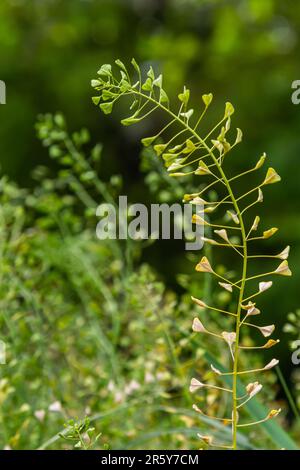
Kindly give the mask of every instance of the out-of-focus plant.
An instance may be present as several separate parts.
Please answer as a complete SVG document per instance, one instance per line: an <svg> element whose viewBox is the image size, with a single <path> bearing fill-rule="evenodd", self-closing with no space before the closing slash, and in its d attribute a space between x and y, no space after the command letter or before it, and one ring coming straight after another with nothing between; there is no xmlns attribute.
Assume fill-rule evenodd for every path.
<svg viewBox="0 0 300 470"><path fill-rule="evenodd" d="M294 312L292 312L287 315L287 320L283 328L284 332L290 335L293 339L290 343L290 347L295 350L295 346L296 346L294 342L300 339L299 333L300 331L300 309L298 309Z"/></svg>
<svg viewBox="0 0 300 470"><path fill-rule="evenodd" d="M95 449L101 436L101 433L96 433L96 428L90 425L90 418L86 417L81 420L75 420L73 419L64 424L65 428L65 432L60 433L60 437L68 442L72 443L75 449L88 450ZM104 447L106 449L109 447L105 444Z"/></svg>
<svg viewBox="0 0 300 470"><path fill-rule="evenodd" d="M242 131L238 128L234 144L230 143L228 139L234 107L227 101L224 115L217 124L205 131L202 120L214 98L211 93L202 95L204 107L195 117L194 109L189 107L190 91L185 87L178 96L180 104L176 111L170 107L169 99L163 87L163 75L155 76L152 66L144 79L138 65L133 58L132 64L137 76L133 82L125 64L118 59L119 76L114 73L110 64L102 65L98 72L98 78L91 81L96 93L93 99L94 104L100 107L104 114L110 114L116 102L123 97L129 97L131 114L121 121L123 125L129 126L140 122L156 111L164 112L168 121L157 134L141 139L145 147L153 146L157 156L162 157L170 176L177 178L193 175L205 177L211 180L202 190L192 194L184 194L184 202L205 205L204 213L211 215L221 210L213 224L197 215L194 219L195 223L210 226L217 238L204 238L205 242L214 246L228 249L241 258L241 273L233 279L229 269L220 275L205 255L196 266L196 271L213 275L221 288L233 295L235 308L229 310L223 310L196 298L191 298L201 309L214 311L226 315L234 320L233 326L228 322L228 329L219 333L208 330L197 317L193 322L193 332L206 334L226 344L229 350L230 365L221 370L211 365L212 370L218 378L231 377L231 386L227 387L202 382L197 379L192 379L190 389L192 393L202 389L215 389L231 396L231 414L224 420L232 426L232 442L229 446L222 443L216 443L211 436L200 435L201 440L210 446L223 447L233 449L237 449L237 430L265 422L277 416L281 409L271 409L265 417L253 422L240 423L239 415L243 408L263 387L258 381L250 382L245 386L245 393L239 397L237 377L269 370L278 364L278 359L273 359L264 366L247 370L240 369L239 353L259 349L268 349L277 344L279 340L268 339L263 345L248 347L242 340L242 330L249 327L257 330L267 339L275 329L275 325L259 326L250 319L260 313L255 301L258 296L270 288L273 282L267 278L272 275L290 276L291 272L288 265L289 246L276 255L258 255L251 252L251 242L268 239L278 231L275 227L265 230L258 237L252 234L257 231L260 219L257 214L249 224L248 211L263 200L262 187L278 182L281 178L271 166L260 184L247 188L243 194L236 194L235 182L260 169L265 161L267 155L263 154L254 167L233 176L228 176L226 168L229 152L242 141ZM259 274L252 274L249 268L250 261L261 258L280 259L278 267ZM207 191L213 187L220 190L220 199L212 202L204 198ZM194 409L202 416L225 421L217 416L210 416L195 404ZM170 132L169 138L163 143L154 143L159 139L164 137ZM253 281L260 280L258 287L253 293Z"/></svg>
<svg viewBox="0 0 300 470"><path fill-rule="evenodd" d="M64 448L69 445L60 438L58 432L66 421L79 416L100 417L103 440L113 448L138 447L186 448L191 441L189 430L199 420L185 416L190 397L185 392L185 376L183 372L193 354L193 350L183 334L175 328L174 308L178 316L184 312L185 302L177 306L175 294L167 289L147 264L136 265L141 249L139 241L129 248L117 240L97 241L95 234L96 221L95 208L102 201L114 201L121 186L121 177L112 177L107 183L100 178L101 146L90 146L87 131L69 132L63 115L41 115L37 124L38 135L58 166L56 172L40 165L34 172L35 184L32 190L23 190L3 176L0 182L1 276L0 326L7 348L7 363L2 366L0 388L1 417L0 446L13 449ZM240 445L248 445L245 440Z"/></svg>

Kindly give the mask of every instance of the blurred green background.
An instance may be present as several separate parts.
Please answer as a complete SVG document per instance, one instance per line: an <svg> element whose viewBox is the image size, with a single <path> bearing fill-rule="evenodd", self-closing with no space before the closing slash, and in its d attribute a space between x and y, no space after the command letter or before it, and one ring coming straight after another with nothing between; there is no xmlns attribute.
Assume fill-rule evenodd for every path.
<svg viewBox="0 0 300 470"><path fill-rule="evenodd" d="M239 158L233 158L233 172L252 165L265 150L269 158L269 164L275 167L283 179L283 183L266 191L263 210L265 227L279 225L280 231L267 245L273 251L278 252L288 244L292 247L290 263L294 276L288 281L279 279L275 284L270 295L266 295L263 304L266 323L277 323L277 328L281 329L289 312L299 307L300 251L299 183L300 177L299 152L300 107L291 103L291 83L300 77L300 7L294 0L131 0L2 0L0 4L0 78L7 83L7 104L0 107L0 121L1 171L24 187L32 186L31 171L40 163L55 166L35 137L34 127L38 113L63 111L71 130L86 126L90 131L93 143L100 141L104 147L101 178L108 181L112 174L121 174L124 180L124 192L133 201L148 201L151 197L140 168L140 137L155 127L155 120L148 123L148 129L138 127L125 129L118 126L123 110L118 107L111 119L106 119L92 103L90 82L101 64L119 58L128 63L133 56L144 68L151 63L156 71L164 71L167 93L174 98L185 83L191 89L194 105L201 99L202 93L213 92L215 99L215 107L221 114L224 101L230 100L235 106L234 124L245 132L243 143L238 150ZM177 274L193 272L193 264L186 264L186 256L181 245L159 242L144 252L141 258L152 265L166 285L180 292L183 287L178 287ZM288 380L292 367L287 341L282 340L280 352L283 370ZM171 262L166 262L162 256L167 248Z"/></svg>

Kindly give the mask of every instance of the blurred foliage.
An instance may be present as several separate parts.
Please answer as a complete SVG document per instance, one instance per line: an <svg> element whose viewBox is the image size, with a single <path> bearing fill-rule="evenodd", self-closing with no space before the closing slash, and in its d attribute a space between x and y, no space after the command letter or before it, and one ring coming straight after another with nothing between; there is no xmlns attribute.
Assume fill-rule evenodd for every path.
<svg viewBox="0 0 300 470"><path fill-rule="evenodd" d="M2 0L0 4L0 78L7 84L7 104L0 107L1 168L19 186L4 176L1 181L1 333L8 341L8 365L3 368L0 385L1 421L1 445L16 448L36 448L61 429L66 420L93 414L101 416L94 426L101 435L100 447L107 443L113 448L135 447L188 448L197 447L194 428L199 426L184 392L194 359L204 353L188 338L192 314L188 296L214 295L209 284L201 285L192 270L198 254L186 255L180 244L161 241L148 246L140 243L100 243L94 238L95 222L93 207L108 198L114 200L121 191L133 202L160 202L178 200L183 190L178 184L166 182L163 171L149 154L139 157L141 128L116 130L123 108L117 108L113 121L102 118L91 102L90 79L101 64L120 56L125 63L133 56L146 68L149 64L165 73L169 97L175 96L184 83L201 93L212 91L217 104L228 100L238 105L237 121L244 132L243 150L245 159L253 163L264 150L269 154L284 181L279 190L266 198L265 223L272 226L278 218L281 230L269 243L268 248L278 252L289 243L292 247L290 262L294 276L288 284L279 281L261 306L267 323L277 323L279 331L284 324L286 313L298 307L298 281L300 274L299 169L298 165L300 110L291 103L291 83L300 76L299 59L300 12L292 0L75 0ZM38 134L44 145L43 151L32 133L37 114L64 110L71 129L84 125L90 130L68 135L62 116L44 116L38 123ZM288 380L293 369L287 342L282 338L278 352L284 374ZM267 392L271 397L284 398L274 375ZM58 437L52 445L56 448L69 445ZM239 161L232 154L233 171L239 169ZM176 412L168 406L175 403L184 411ZM225 305L228 300L225 293L218 301ZM156 123L149 120L149 135ZM138 440L149 429L148 439ZM260 445L264 442L260 434L256 438Z"/></svg>

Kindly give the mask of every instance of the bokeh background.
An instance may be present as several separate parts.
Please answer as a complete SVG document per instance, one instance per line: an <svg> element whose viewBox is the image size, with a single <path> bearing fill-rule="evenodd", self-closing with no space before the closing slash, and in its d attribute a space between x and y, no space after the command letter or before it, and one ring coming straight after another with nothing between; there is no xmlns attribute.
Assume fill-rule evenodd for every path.
<svg viewBox="0 0 300 470"><path fill-rule="evenodd" d="M150 121L147 128L122 129L119 124L123 108L117 108L110 119L106 119L92 103L90 83L100 65L120 58L128 64L133 56L144 68L151 63L155 70L165 73L165 85L169 95L175 97L185 83L192 91L193 103L196 107L204 92L214 92L215 108L221 112L224 101L231 101L235 106L234 124L245 132L243 143L239 148L239 158L233 158L233 173L254 163L263 152L267 153L270 165L274 166L283 179L283 183L266 191L263 220L266 227L279 225L280 231L269 242L269 249L278 252L288 244L292 247L290 265L294 275L289 281L278 279L269 295L264 296L263 307L267 323L276 323L281 331L288 313L299 308L300 250L299 184L300 178L299 151L300 107L291 103L291 83L300 77L300 11L296 1L264 0L71 0L2 0L0 4L0 78L7 83L7 104L0 107L0 122L1 172L23 187L33 187L32 169L41 164L55 169L55 165L36 137L35 122L40 113L63 111L70 129L74 130L83 126L89 129L92 142L102 142L103 148L102 180L109 181L112 174L120 174L124 182L123 190L131 201L148 201L154 197L145 182L145 175L141 168L139 137L155 126L155 121ZM181 245L159 242L142 251L139 263L148 262L166 286L181 295L185 290L184 276L193 271L193 264L188 262ZM281 341L279 352L282 370L289 385L294 368L287 338ZM161 196L165 201L171 197L166 189Z"/></svg>

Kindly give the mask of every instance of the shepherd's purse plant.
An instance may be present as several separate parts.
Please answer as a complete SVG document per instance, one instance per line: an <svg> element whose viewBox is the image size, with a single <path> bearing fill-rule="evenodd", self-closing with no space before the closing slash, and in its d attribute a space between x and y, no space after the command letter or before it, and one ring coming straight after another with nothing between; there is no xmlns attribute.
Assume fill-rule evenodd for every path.
<svg viewBox="0 0 300 470"><path fill-rule="evenodd" d="M153 136L142 139L143 146L152 146L158 157L162 158L170 177L181 178L187 175L198 175L205 183L198 192L184 195L184 203L204 205L204 217L194 216L193 223L206 225L215 236L208 238L204 237L204 242L219 248L228 249L240 259L240 273L232 277L231 272L220 274L207 257L203 257L196 266L196 271L214 276L219 288L228 291L232 297L232 305L236 307L225 310L212 305L208 305L206 301L192 297L192 301L201 309L228 316L228 331L209 331L198 317L194 319L192 328L195 333L212 335L217 341L222 341L229 351L230 367L221 370L211 365L212 371L220 382L204 383L197 378L191 380L190 390L193 394L201 389L215 389L230 396L231 412L226 419L211 416L194 404L194 410L202 415L230 424L232 428L232 443L228 446L221 442L215 442L210 435L198 435L207 446L233 449L237 449L237 431L269 420L277 416L281 409L271 409L263 419L252 422L245 422L242 413L243 406L263 389L261 383L253 379L244 383L245 391L241 397L238 393L238 379L254 375L271 369L279 363L275 358L262 367L243 370L240 366L240 354L249 354L251 350L268 349L276 345L279 339L268 339L255 347L243 343L243 329L248 328L258 330L264 338L269 338L275 330L275 325L258 326L254 319L261 313L256 303L258 296L270 288L273 276L291 276L288 263L289 247L284 248L279 254L257 254L252 251L256 241L266 240L276 233L277 228L273 227L264 230L257 235L260 219L259 215L248 216L255 206L263 201L263 190L266 186L279 182L281 178L273 168L269 167L258 185L248 188L240 195L240 180L244 177L243 186L247 185L250 174L259 170L265 164L266 154L262 155L253 167L235 175L230 175L227 169L229 153L242 141L242 131L237 128L234 143L229 142L231 119L235 109L230 102L226 102L224 116L208 130L203 131L204 118L213 100L212 93L202 95L202 109L196 111L189 107L190 90L185 87L178 96L179 101L178 108L171 107L167 94L163 87L163 75L156 76L151 66L144 79L139 66L133 58L132 63L136 77L133 81L123 61L117 60L118 73L114 72L110 64L102 65L95 80L91 81L96 95L92 98L95 105L100 107L104 114L110 114L114 106L121 97L130 98L130 115L121 121L124 126L129 126L143 120L156 111L162 111L165 115L166 121L164 127ZM278 259L278 264L266 272L253 273L251 262L261 259L262 263L265 258ZM210 189L215 189L219 196L219 200L210 200L209 193Z"/></svg>

